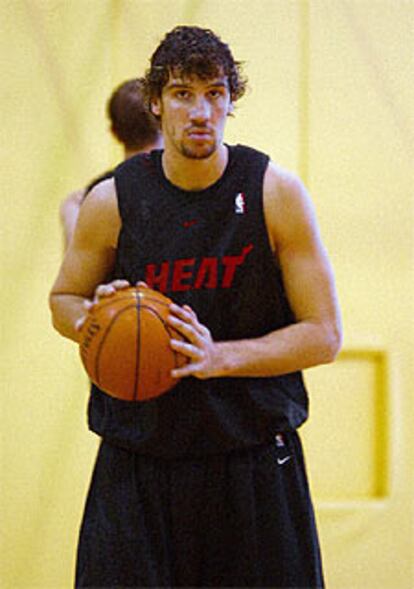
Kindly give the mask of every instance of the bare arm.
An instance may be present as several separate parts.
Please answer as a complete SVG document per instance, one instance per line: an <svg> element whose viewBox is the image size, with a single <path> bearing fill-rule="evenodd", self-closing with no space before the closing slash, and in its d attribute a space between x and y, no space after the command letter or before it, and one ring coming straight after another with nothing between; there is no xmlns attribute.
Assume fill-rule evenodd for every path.
<svg viewBox="0 0 414 589"><path fill-rule="evenodd" d="M190 344L172 342L173 347L189 356L191 363L174 372L176 376L194 375L200 378L215 376L275 376L333 361L341 345L341 324L332 270L319 234L311 201L301 182L295 177L271 165L266 172L264 187L264 198L265 214L269 237L282 272L287 295L296 319L295 323L259 338L227 342L213 342L207 328L199 323L195 314L187 307L182 309L174 306L171 322L190 340Z"/></svg>
<svg viewBox="0 0 414 589"><path fill-rule="evenodd" d="M56 280L52 288L50 296L50 305L54 326L62 335L78 342L80 337L77 325L85 316L87 312L85 303L93 297L97 286L105 283L113 268L120 222L113 179L101 183L92 190L80 209L73 238L70 242Z"/></svg>
<svg viewBox="0 0 414 589"><path fill-rule="evenodd" d="M85 192L85 190L78 190L70 193L60 205L59 214L63 231L64 245L64 251L66 251L70 242L73 237L81 205Z"/></svg>

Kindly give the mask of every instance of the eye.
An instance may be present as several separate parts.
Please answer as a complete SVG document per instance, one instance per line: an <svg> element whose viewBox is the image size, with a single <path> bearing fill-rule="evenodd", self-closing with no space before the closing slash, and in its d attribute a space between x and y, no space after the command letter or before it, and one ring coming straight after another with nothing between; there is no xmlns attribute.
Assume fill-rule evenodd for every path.
<svg viewBox="0 0 414 589"><path fill-rule="evenodd" d="M183 89L175 91L175 95L176 97L181 100L188 100L190 96L190 95L189 91L184 89Z"/></svg>
<svg viewBox="0 0 414 589"><path fill-rule="evenodd" d="M219 98L223 95L223 92L221 90L215 89L213 89L209 91L209 96L214 100L218 99Z"/></svg>

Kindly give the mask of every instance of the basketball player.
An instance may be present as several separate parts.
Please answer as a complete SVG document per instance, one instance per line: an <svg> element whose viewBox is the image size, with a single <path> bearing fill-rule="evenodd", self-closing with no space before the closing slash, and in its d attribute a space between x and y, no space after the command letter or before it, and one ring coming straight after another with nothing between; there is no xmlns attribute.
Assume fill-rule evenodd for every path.
<svg viewBox="0 0 414 589"><path fill-rule="evenodd" d="M75 233L50 297L54 325L62 335L79 342L79 327L93 298L110 295L116 289L142 280L173 297L169 322L187 338L187 343L171 340L171 347L187 356L188 364L172 372L183 379L168 393L150 402L131 403L112 398L93 386L89 406L89 425L102 439L81 528L76 577L77 587L323 587L323 578L317 534L297 428L308 418L308 399L301 370L333 361L341 345L341 326L331 268L319 234L311 201L300 180L252 148L222 142L226 119L246 88L239 66L227 45L208 29L179 26L167 35L153 54L146 80L152 111L160 120L166 148L132 158L118 167L113 178L95 187L82 207Z"/></svg>
<svg viewBox="0 0 414 589"><path fill-rule="evenodd" d="M125 160L137 154L146 152L162 147L162 140L159 125L156 118L149 111L144 95L144 78L127 80L117 87L113 92L107 104L107 115L111 124L110 130L115 139L123 146ZM62 225L65 251L73 235L79 213L80 207L87 193L99 182L113 176L112 170L103 174L94 180L85 188L71 192L60 205L60 218Z"/></svg>

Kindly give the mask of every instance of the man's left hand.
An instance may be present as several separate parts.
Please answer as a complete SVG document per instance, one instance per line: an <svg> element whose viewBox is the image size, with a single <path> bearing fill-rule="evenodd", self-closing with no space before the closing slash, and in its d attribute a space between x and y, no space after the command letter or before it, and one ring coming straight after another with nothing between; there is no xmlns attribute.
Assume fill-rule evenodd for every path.
<svg viewBox="0 0 414 589"><path fill-rule="evenodd" d="M195 312L187 305L181 307L173 303L170 307L170 314L167 320L169 324L177 330L186 340L171 339L171 345L172 349L184 355L188 358L188 363L182 367L172 370L172 376L175 378L182 378L190 375L200 379L205 379L217 376L219 375L219 347L213 340L209 329L204 325L200 323Z"/></svg>

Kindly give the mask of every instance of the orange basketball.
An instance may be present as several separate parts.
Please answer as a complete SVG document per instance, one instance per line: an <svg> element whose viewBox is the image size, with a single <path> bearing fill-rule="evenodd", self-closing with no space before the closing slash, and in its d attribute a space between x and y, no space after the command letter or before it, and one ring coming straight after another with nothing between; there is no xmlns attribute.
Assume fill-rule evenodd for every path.
<svg viewBox="0 0 414 589"><path fill-rule="evenodd" d="M112 295L102 298L92 309L81 331L82 339L80 346L81 359L90 378L98 387L110 395L126 401L144 401L158 396L172 388L178 381L171 377L170 371L186 363L187 358L171 349L170 338L185 339L165 321L172 301L157 291L140 286L118 290Z"/></svg>

